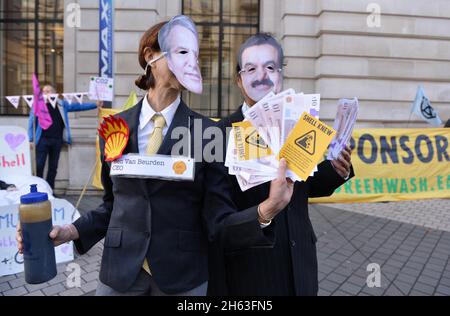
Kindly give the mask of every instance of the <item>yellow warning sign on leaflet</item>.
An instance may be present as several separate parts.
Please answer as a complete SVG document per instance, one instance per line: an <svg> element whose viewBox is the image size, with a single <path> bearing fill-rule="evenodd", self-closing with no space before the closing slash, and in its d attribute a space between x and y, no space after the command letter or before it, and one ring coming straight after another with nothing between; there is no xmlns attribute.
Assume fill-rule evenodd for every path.
<svg viewBox="0 0 450 316"><path fill-rule="evenodd" d="M245 140L249 145L258 147L259 148L267 150L269 147L260 136L258 132L255 129Z"/></svg>
<svg viewBox="0 0 450 316"><path fill-rule="evenodd" d="M288 168L294 172L302 179L307 179L311 174L316 166L323 158L324 154L332 140L335 134L335 130L305 112L304 112L287 139L279 154L279 159L284 158L286 159Z"/></svg>
<svg viewBox="0 0 450 316"><path fill-rule="evenodd" d="M249 121L245 121L236 123L233 124L235 139L235 143L239 160L253 160L266 157L272 155L270 148L264 141L261 137L258 132Z"/></svg>
<svg viewBox="0 0 450 316"><path fill-rule="evenodd" d="M314 130L302 136L296 140L296 144L302 149L304 150L311 155L314 155L315 151L316 133Z"/></svg>

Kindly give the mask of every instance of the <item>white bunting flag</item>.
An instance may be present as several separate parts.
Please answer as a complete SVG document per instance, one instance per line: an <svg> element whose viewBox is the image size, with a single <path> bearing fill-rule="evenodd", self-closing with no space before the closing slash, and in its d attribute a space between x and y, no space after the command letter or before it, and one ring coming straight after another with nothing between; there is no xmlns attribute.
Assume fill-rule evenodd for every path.
<svg viewBox="0 0 450 316"><path fill-rule="evenodd" d="M80 104L83 103L83 98L85 94L86 93L75 93L74 96L75 98Z"/></svg>
<svg viewBox="0 0 450 316"><path fill-rule="evenodd" d="M23 96L23 97L28 106L31 108L33 107L34 97L33 95L27 95Z"/></svg>
<svg viewBox="0 0 450 316"><path fill-rule="evenodd" d="M48 96L48 102L50 102L50 103L54 109L55 107L56 109L57 100L58 102L58 96L60 95L56 94L51 94L49 95Z"/></svg>
<svg viewBox="0 0 450 316"><path fill-rule="evenodd" d="M63 94L62 94L64 98L69 104L70 105L71 105L73 101L74 95L73 93L65 93Z"/></svg>
<svg viewBox="0 0 450 316"><path fill-rule="evenodd" d="M6 96L6 99L17 109L19 105L21 96Z"/></svg>

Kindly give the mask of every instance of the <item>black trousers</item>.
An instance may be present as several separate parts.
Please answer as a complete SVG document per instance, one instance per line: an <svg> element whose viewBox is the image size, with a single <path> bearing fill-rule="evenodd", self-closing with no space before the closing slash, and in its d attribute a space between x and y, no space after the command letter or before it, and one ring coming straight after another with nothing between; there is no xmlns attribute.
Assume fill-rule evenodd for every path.
<svg viewBox="0 0 450 316"><path fill-rule="evenodd" d="M63 143L63 139L57 138L52 138L42 137L39 142L36 148L36 162L37 176L44 179L43 175L46 162L48 156L49 159L47 176L46 180L49 184L52 189L56 188L55 187L55 181L57 173L58 166L60 154L62 147Z"/></svg>

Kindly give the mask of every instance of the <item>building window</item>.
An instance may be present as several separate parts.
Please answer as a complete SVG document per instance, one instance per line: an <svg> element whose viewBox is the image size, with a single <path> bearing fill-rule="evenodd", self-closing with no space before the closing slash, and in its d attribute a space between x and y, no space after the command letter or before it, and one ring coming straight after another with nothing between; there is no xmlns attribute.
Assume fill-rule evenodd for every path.
<svg viewBox="0 0 450 316"><path fill-rule="evenodd" d="M260 9L260 0L183 0L183 14L189 16L196 22L199 34L200 46L200 62L204 85L204 90L201 96L190 93L185 93L184 98L192 109L210 117L224 117L235 111L243 102L242 94L235 83L238 48L247 38L259 31Z"/></svg>
<svg viewBox="0 0 450 316"><path fill-rule="evenodd" d="M32 83L32 73L37 74L41 84L47 83L53 85L59 92L63 91L63 48L64 26L64 0L0 0L0 115L25 115L29 114L29 108L23 100L17 110L6 100L5 96L27 95L33 94Z"/></svg>

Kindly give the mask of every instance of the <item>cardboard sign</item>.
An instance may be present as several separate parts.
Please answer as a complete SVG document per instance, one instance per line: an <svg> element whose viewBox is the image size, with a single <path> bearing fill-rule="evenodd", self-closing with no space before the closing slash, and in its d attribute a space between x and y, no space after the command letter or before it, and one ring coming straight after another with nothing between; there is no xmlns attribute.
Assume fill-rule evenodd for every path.
<svg viewBox="0 0 450 316"><path fill-rule="evenodd" d="M0 207L0 276L4 276L24 272L23 256L18 253L17 245L15 237L17 224L19 220L19 205L15 204L15 205L4 206ZM74 221L79 218L79 214L73 206L66 200L57 199L55 200L50 200L52 207L52 213L53 225L57 225L60 226L72 223ZM74 259L73 248L73 243L70 242L55 248L56 262L59 263L71 261Z"/></svg>
<svg viewBox="0 0 450 316"><path fill-rule="evenodd" d="M89 97L91 100L108 101L112 102L114 95L114 79L110 78L96 77L91 77L90 80L89 93Z"/></svg>
<svg viewBox="0 0 450 316"><path fill-rule="evenodd" d="M110 176L114 176L134 178L153 178L166 180L183 181L193 181L195 172L195 163L194 159L186 157L178 157L158 155L148 156L132 154L122 156L122 157L112 162L111 167Z"/></svg>
<svg viewBox="0 0 450 316"><path fill-rule="evenodd" d="M32 174L31 170L30 147L26 130L22 128L14 126L2 126L0 129L0 176L13 175L31 176Z"/></svg>
<svg viewBox="0 0 450 316"><path fill-rule="evenodd" d="M289 169L295 172L296 175L305 180L310 176L314 169L323 157L323 156L335 134L335 130L316 119L312 116L305 112L304 112L294 129L290 134L280 152L279 158L285 158Z"/></svg>

